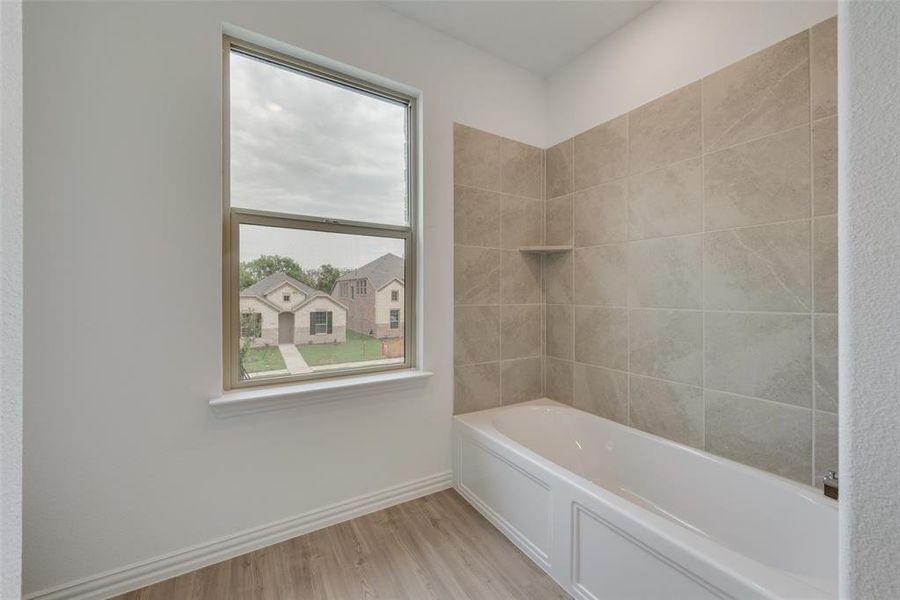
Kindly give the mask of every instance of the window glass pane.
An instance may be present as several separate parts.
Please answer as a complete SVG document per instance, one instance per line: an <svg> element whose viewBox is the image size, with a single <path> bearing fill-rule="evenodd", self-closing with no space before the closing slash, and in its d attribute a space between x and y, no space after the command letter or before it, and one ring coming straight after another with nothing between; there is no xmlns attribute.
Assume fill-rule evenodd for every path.
<svg viewBox="0 0 900 600"><path fill-rule="evenodd" d="M321 217L399 225L407 224L407 157L406 106L331 83L233 51L230 56L230 198L231 206Z"/></svg>
<svg viewBox="0 0 900 600"><path fill-rule="evenodd" d="M240 225L240 292L241 338L239 348L242 379L265 379L296 375L325 374L343 370L404 363L405 357L405 241L399 239L252 225ZM365 290L354 295L348 290Z"/></svg>

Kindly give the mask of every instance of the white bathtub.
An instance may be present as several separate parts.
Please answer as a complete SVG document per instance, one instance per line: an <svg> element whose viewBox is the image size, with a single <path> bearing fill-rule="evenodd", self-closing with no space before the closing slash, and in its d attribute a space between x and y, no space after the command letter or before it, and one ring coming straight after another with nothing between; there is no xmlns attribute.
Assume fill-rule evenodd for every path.
<svg viewBox="0 0 900 600"><path fill-rule="evenodd" d="M589 600L745 598L835 598L837 594L838 543L837 504L813 489L767 473L638 431L549 400L537 401L457 416L454 423L455 485L460 493L575 598Z"/></svg>

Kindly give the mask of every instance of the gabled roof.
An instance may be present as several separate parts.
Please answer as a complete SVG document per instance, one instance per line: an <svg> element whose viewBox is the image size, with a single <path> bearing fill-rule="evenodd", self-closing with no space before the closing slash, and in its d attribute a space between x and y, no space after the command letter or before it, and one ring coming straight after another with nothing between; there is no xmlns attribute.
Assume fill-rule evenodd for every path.
<svg viewBox="0 0 900 600"><path fill-rule="evenodd" d="M314 295L321 295L326 293L310 287L283 272L276 272L266 277L254 284L240 291L240 297L252 297L257 296L262 297L286 283L288 283L302 292L308 297Z"/></svg>
<svg viewBox="0 0 900 600"><path fill-rule="evenodd" d="M357 269L349 271L335 281L339 282L353 280L363 278L368 278L375 289L379 289L394 279L404 282L404 259L391 253L388 253L373 261Z"/></svg>
<svg viewBox="0 0 900 600"><path fill-rule="evenodd" d="M320 292L318 296L311 296L306 299L292 309L294 313L315 300L320 299L326 300L332 303L341 309L345 311L349 310L347 306L331 296L324 294Z"/></svg>

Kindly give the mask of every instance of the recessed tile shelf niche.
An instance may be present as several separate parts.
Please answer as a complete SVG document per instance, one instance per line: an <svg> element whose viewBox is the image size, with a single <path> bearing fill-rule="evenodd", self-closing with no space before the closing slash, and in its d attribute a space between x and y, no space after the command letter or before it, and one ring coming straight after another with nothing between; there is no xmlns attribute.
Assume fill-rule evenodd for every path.
<svg viewBox="0 0 900 600"><path fill-rule="evenodd" d="M567 245L542 245L538 246L523 246L519 247L518 252L538 254L549 254L566 252L573 250L573 246Z"/></svg>

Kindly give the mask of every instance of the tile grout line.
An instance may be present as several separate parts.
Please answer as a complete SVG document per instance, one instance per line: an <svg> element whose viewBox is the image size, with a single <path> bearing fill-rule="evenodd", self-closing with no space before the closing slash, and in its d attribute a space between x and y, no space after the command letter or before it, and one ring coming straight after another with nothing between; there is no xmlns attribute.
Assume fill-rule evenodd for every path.
<svg viewBox="0 0 900 600"><path fill-rule="evenodd" d="M498 184L499 188L498 193L500 194L499 199L500 241L501 247L505 246L506 228L504 225L504 212L505 198L503 194L503 138L501 137L498 142L499 149L498 166L499 164ZM498 292L499 307L498 305L499 325L499 359L497 365L499 381L497 403L498 407L503 405L503 394L504 382L502 365L499 361L503 358L504 335L503 334L503 304ZM502 266L499 274L499 278L502 283Z"/></svg>
<svg viewBox="0 0 900 600"><path fill-rule="evenodd" d="M814 163L812 103L812 57L813 31L811 27L808 31L808 75L807 82L809 118L810 124L808 133L809 153L809 226L808 230L810 242L809 247L810 301L810 362L811 366L810 379L811 405L813 410L811 415L810 432L811 445L810 450L811 485L816 486L816 442L815 421L816 397L815 382L816 378L815 357L815 319L813 315L815 311L815 280L814 257L815 229L813 218L815 214Z"/></svg>
<svg viewBox="0 0 900 600"><path fill-rule="evenodd" d="M546 385L545 362L547 325L546 320L546 304L543 297L544 281L544 256L539 256L539 292L541 303L541 361L540 368L541 390L541 397L546 397ZM547 212L546 185L546 149L541 149L541 196L542 202L541 206L542 210L541 215L541 235L542 243L546 244L546 216Z"/></svg>
<svg viewBox="0 0 900 600"><path fill-rule="evenodd" d="M575 232L575 199L576 177L576 167L577 153L575 147L575 136L572 139L572 164L573 166L571 175L572 207L570 218L572 240L574 246ZM570 370L571 374L569 383L571 396L569 399L571 405L575 405L575 371L574 367L575 351L575 313L574 308L571 311L572 315L570 333L572 349L570 365ZM573 302L575 295L574 260L574 250L570 258L570 292Z"/></svg>
<svg viewBox="0 0 900 600"><path fill-rule="evenodd" d="M707 445L707 425L708 397L706 391L706 316L705 288L706 284L704 275L706 255L706 237L705 233L706 223L705 211L706 205L706 171L705 167L706 157L705 149L704 100L704 78L700 78L700 158L701 180L700 185L701 207L700 226L704 233L701 239L701 268L700 272L701 288L701 305L704 309L700 312L701 330L700 350L701 366L701 402L702 406L701 425L701 447L706 451Z"/></svg>
<svg viewBox="0 0 900 600"><path fill-rule="evenodd" d="M633 426L632 411L631 376L631 309L626 311L626 418L628 426ZM625 166L626 174L631 170L631 129L632 125L631 112L626 114L626 153ZM630 307L631 301L631 293L630 278L631 264L629 248L625 248L625 273L626 289L625 304ZM626 228L627 232L630 225L627 212L631 199L630 178L625 186Z"/></svg>
<svg viewBox="0 0 900 600"><path fill-rule="evenodd" d="M741 398L753 400L777 406L809 411L813 411L812 406L805 406L783 401L770 399L722 389L714 388L707 388L700 385L673 380L637 372L631 372L604 365L550 356L556 360L571 362L575 364L584 366L596 369L600 369L621 374L650 380L668 384L690 388L697 390L713 392ZM827 411L814 411L829 414L837 414Z"/></svg>
<svg viewBox="0 0 900 600"><path fill-rule="evenodd" d="M649 306L645 307L641 306L598 304L566 303L554 302L546 304L552 306L568 306L584 308L600 308L612 310L621 310L671 312L730 314L785 316L793 316L797 317L808 316L836 316L838 313L821 313L778 311L752 310L688 308L676 307ZM498 306L489 304L464 305L457 306ZM533 303L526 306L534 306Z"/></svg>
<svg viewBox="0 0 900 600"><path fill-rule="evenodd" d="M547 196L547 200L557 199L570 195L592 190L601 187L639 177L667 169L701 158L745 145L757 142L806 127L812 128L812 124L836 117L836 115L830 115L814 120L808 120L789 127L771 132L733 144L712 150L701 148L701 154L658 165L646 170L633 173L628 173L626 168L626 174L619 177L610 178L580 189L575 187L574 182L571 191L551 197ZM475 188L496 193L502 193L484 188ZM701 129L703 129L702 118L701 116ZM703 140L701 138L701 145L705 145ZM568 139L574 140L576 136Z"/></svg>

